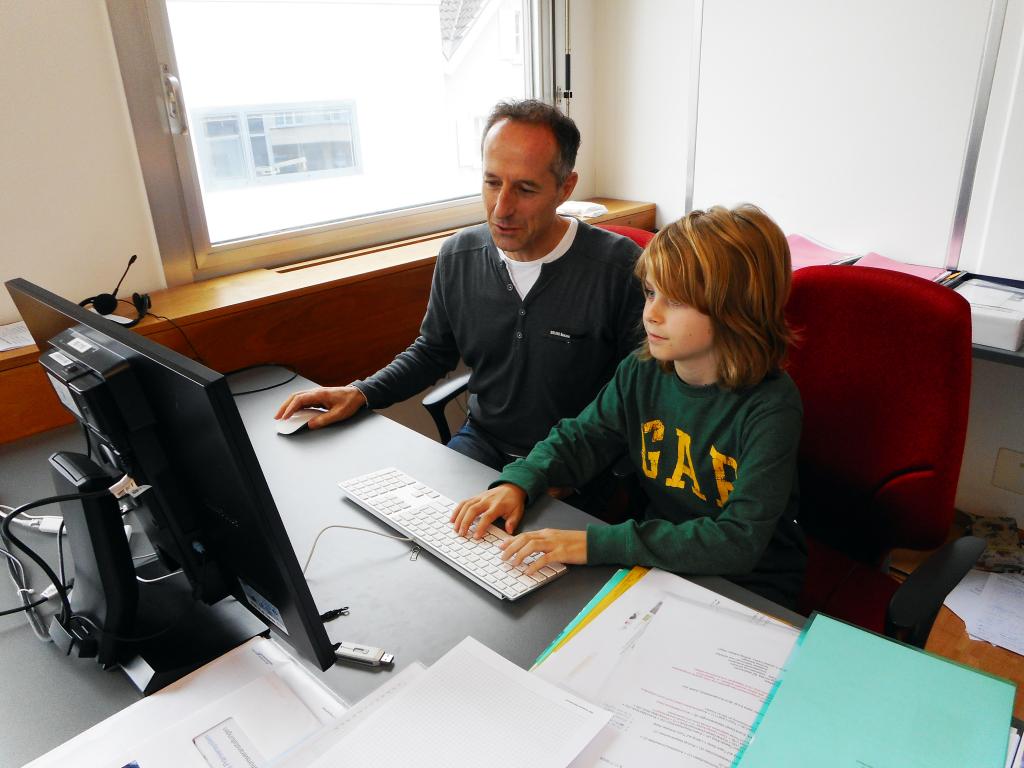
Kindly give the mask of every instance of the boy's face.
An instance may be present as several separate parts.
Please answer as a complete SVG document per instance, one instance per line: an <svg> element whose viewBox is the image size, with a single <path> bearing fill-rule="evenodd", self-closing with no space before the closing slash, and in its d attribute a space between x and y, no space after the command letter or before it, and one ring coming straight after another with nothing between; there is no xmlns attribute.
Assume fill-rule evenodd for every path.
<svg viewBox="0 0 1024 768"><path fill-rule="evenodd" d="M651 356L660 361L671 361L678 376L689 385L700 386L714 383L718 376L718 358L714 343L713 325L710 318L693 307L671 299L648 280L644 281L645 302L643 320Z"/></svg>

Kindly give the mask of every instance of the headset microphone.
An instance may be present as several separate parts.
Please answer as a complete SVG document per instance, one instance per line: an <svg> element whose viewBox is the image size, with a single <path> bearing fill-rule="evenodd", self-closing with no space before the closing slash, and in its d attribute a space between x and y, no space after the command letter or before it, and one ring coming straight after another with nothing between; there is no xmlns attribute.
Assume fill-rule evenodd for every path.
<svg viewBox="0 0 1024 768"><path fill-rule="evenodd" d="M130 258L125 270L112 293L103 293L85 299L80 302L80 306L84 307L92 305L96 312L102 315L109 315L116 309L118 302L117 293L131 266L137 259L137 254L133 254ZM124 323L125 327L132 327L142 320L151 305L150 297L146 294L132 293L132 303L136 309L138 316L129 323Z"/></svg>

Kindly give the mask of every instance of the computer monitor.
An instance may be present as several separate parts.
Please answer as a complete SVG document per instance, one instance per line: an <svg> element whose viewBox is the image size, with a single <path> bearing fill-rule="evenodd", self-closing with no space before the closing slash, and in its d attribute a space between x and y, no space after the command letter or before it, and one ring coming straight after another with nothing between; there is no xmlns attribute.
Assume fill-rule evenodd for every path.
<svg viewBox="0 0 1024 768"><path fill-rule="evenodd" d="M203 662L182 657L189 647L200 648L210 637L228 645L245 640L246 628L228 629L230 605L239 605L283 636L301 654L325 670L335 661L334 653L224 376L193 360L20 278L5 283L40 351L40 361L61 401L86 429L91 455L56 454L50 459L59 492L105 487L125 474L147 489L130 503L162 562L184 574L175 597L170 579L141 582L136 578L115 498L63 505L77 575L71 609L85 618L50 630L56 640L97 649L101 663L122 662L137 685L154 689ZM161 679L142 683L132 672L135 663L147 678L150 670Z"/></svg>

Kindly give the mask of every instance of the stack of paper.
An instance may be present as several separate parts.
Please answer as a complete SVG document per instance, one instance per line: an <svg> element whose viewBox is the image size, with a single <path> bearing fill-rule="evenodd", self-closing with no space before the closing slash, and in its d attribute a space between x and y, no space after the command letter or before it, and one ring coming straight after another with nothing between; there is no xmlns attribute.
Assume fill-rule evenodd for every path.
<svg viewBox="0 0 1024 768"><path fill-rule="evenodd" d="M974 343L1015 351L1020 349L1024 340L1024 289L983 280L971 278L961 283L954 289L966 298L971 305L972 323L972 339Z"/></svg>
<svg viewBox="0 0 1024 768"><path fill-rule="evenodd" d="M406 766L448 768L565 768L608 722L610 714L533 676L469 637L427 669L405 670L399 680L372 695L372 701L357 706L315 742L307 743L272 768L362 768L366 766Z"/></svg>
<svg viewBox="0 0 1024 768"><path fill-rule="evenodd" d="M1015 690L1012 684L817 613L808 624L736 764L741 768L761 766L890 766L915 765L933 768L1003 768L1008 757L1008 735Z"/></svg>
<svg viewBox="0 0 1024 768"><path fill-rule="evenodd" d="M988 642L1024 656L1024 574L989 573L973 569L946 598L945 605L962 619L971 638Z"/></svg>
<svg viewBox="0 0 1024 768"><path fill-rule="evenodd" d="M28 331L25 322L17 322L5 325L0 325L0 351L4 351L31 345L35 343Z"/></svg>
<svg viewBox="0 0 1024 768"><path fill-rule="evenodd" d="M792 267L794 271L809 266L827 265L848 263L854 261L858 258L858 254L837 251L811 239L798 234L792 234L787 236L791 254Z"/></svg>
<svg viewBox="0 0 1024 768"><path fill-rule="evenodd" d="M887 258L873 252L865 255L856 261L855 266L862 266L878 268L913 275L934 282L941 282L950 276L951 272L942 267L933 267L906 263Z"/></svg>
<svg viewBox="0 0 1024 768"><path fill-rule="evenodd" d="M667 572L635 570L623 579L621 573L611 590L588 609L578 631L539 662L533 673L615 713L611 723L572 765L630 768L657 768L661 766L731 766L797 637L795 629Z"/></svg>
<svg viewBox="0 0 1024 768"><path fill-rule="evenodd" d="M145 768L247 768L267 763L315 734L344 713L346 706L299 662L272 640L256 637L182 679L114 715L29 764L33 768L74 765L78 768L104 768L136 765Z"/></svg>
<svg viewBox="0 0 1024 768"><path fill-rule="evenodd" d="M608 213L607 207L602 204L586 201L575 201L569 200L557 207L557 213L564 216L570 216L578 218L593 218Z"/></svg>

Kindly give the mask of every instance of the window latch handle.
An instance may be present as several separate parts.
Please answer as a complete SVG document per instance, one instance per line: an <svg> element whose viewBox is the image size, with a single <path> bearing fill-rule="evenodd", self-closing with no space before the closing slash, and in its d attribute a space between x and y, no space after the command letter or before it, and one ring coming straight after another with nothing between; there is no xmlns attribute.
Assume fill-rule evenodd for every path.
<svg viewBox="0 0 1024 768"><path fill-rule="evenodd" d="M189 131L179 80L169 69L166 65L162 65L164 98L169 127L172 134L187 135Z"/></svg>

